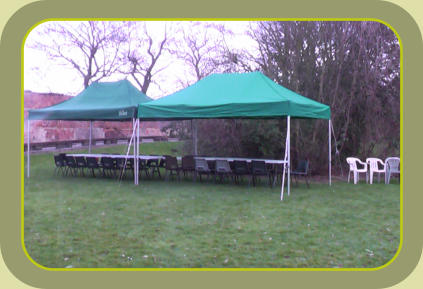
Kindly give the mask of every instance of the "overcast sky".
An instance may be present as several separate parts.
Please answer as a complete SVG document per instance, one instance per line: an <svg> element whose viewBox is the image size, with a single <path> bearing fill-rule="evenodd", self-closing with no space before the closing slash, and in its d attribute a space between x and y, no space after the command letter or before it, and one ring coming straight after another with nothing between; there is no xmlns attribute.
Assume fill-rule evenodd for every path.
<svg viewBox="0 0 423 289"><path fill-rule="evenodd" d="M49 92L75 95L83 90L82 77L74 70L59 64L46 56L46 53L35 49L29 48L27 44L35 40L48 40L49 35L39 36L36 32L44 25L48 25L48 22L37 26L29 33L24 50L24 89L36 92ZM196 81L187 71L188 67L180 60L173 58L168 55L164 55L159 59L160 65L167 65L168 67L162 71L156 80L160 83L160 88L152 83L147 92L149 96L154 98L161 97L174 92L182 88L179 80L183 79L186 82L192 83ZM246 33L249 26L249 22L239 21L214 21L217 23L222 23L230 30L234 33L231 37L229 34L226 38L228 46L237 49L247 49L253 51L255 50L255 43ZM149 34L155 39L161 39L165 22L169 27L169 21L146 21ZM100 81L106 81L119 80L126 77L123 75L115 75L114 77L102 80ZM171 22L172 25L182 26L191 24L187 21ZM127 78L135 84L131 77ZM47 39L39 39L44 36Z"/></svg>

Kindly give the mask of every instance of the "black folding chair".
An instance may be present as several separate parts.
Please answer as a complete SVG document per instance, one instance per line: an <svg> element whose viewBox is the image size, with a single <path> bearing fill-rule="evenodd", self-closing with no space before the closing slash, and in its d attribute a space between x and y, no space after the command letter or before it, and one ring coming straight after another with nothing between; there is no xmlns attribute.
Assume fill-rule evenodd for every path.
<svg viewBox="0 0 423 289"><path fill-rule="evenodd" d="M202 175L204 175L208 176L212 173L206 160L207 159L200 158L196 158L195 161L195 179L197 174L198 176L199 174L200 182L202 181Z"/></svg>
<svg viewBox="0 0 423 289"><path fill-rule="evenodd" d="M115 170L116 168L114 159L109 157L102 157L101 160L101 166L103 174L103 176L108 177L115 177Z"/></svg>
<svg viewBox="0 0 423 289"><path fill-rule="evenodd" d="M269 187L271 184L271 175L266 166L266 165L265 161L254 161L254 159L251 163L251 172L253 184L254 187L256 183L256 178L262 176L266 176L268 177L268 181Z"/></svg>
<svg viewBox="0 0 423 289"><path fill-rule="evenodd" d="M294 177L296 185L298 185L298 181L297 178L300 177L305 177L306 184L308 188L310 187L309 184L308 180L309 170L309 161L307 160L299 160L297 164L297 165L296 169L291 171L290 174L291 178Z"/></svg>
<svg viewBox="0 0 423 289"><path fill-rule="evenodd" d="M168 181L170 175L177 175L179 181L180 179L180 171L181 169L178 164L177 159L176 157L170 156L166 156L165 163L166 175L165 180Z"/></svg>
<svg viewBox="0 0 423 289"><path fill-rule="evenodd" d="M222 182L224 177L233 177L232 171L229 162L226 160L216 160L215 165L215 180L216 182L216 177L219 176L221 182Z"/></svg>
<svg viewBox="0 0 423 289"><path fill-rule="evenodd" d="M182 170L184 177L185 177L187 173L191 173L193 177L194 182L195 180L195 160L193 156L192 155L188 155L183 157L182 158Z"/></svg>
<svg viewBox="0 0 423 289"><path fill-rule="evenodd" d="M77 164L75 158L72 156L65 156L66 167L65 174L66 176L68 172L73 176L77 176L76 175Z"/></svg>
<svg viewBox="0 0 423 289"><path fill-rule="evenodd" d="M54 155L55 166L54 173L55 175L59 175L57 174L61 173L63 177L64 174L66 169L66 164L64 156L59 154L60 155Z"/></svg>
<svg viewBox="0 0 423 289"><path fill-rule="evenodd" d="M98 170L98 172L101 168L96 157L86 157L87 169L90 170L93 177L96 177L95 172L95 170Z"/></svg>
<svg viewBox="0 0 423 289"><path fill-rule="evenodd" d="M139 176L142 177L142 173L143 171L146 177L150 177L149 170L150 169L148 165L147 166L147 161L144 159L139 159L138 165L139 169L138 172L139 170Z"/></svg>
<svg viewBox="0 0 423 289"><path fill-rule="evenodd" d="M85 176L84 171L87 167L87 163L85 157L80 156L76 156L75 159L77 165L75 171L77 174L79 171L81 176Z"/></svg>
<svg viewBox="0 0 423 289"><path fill-rule="evenodd" d="M118 170L119 175L119 179L122 179L126 177L127 170L128 171L132 171L132 175L133 173L133 160L129 158L121 157L115 159L115 164L117 172Z"/></svg>
<svg viewBox="0 0 423 289"><path fill-rule="evenodd" d="M250 170L247 162L245 161L236 160L234 161L233 162L233 170L234 180L236 184L240 184L239 183L240 178L242 181L242 176L249 175L250 175Z"/></svg>
<svg viewBox="0 0 423 289"><path fill-rule="evenodd" d="M216 165L216 161L214 160L207 160L208 168L209 166L210 172L211 174L215 174Z"/></svg>
<svg viewBox="0 0 423 289"><path fill-rule="evenodd" d="M147 166L150 170L151 177L154 178L155 173L157 173L159 177L159 179L161 178L160 167L160 162L158 158L156 159L151 159L147 160Z"/></svg>

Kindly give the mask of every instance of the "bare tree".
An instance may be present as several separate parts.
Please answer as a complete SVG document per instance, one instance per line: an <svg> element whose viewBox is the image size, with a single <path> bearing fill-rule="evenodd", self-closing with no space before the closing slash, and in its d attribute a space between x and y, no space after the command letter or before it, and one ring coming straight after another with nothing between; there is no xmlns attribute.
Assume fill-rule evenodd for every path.
<svg viewBox="0 0 423 289"><path fill-rule="evenodd" d="M121 28L122 22L98 21L51 21L43 24L37 32L37 39L29 43L28 47L44 51L49 57L57 61L58 64L65 65L74 69L80 74L85 88L93 82L110 76L117 71L119 64L119 52L122 48L122 44L126 41L121 32Z"/></svg>
<svg viewBox="0 0 423 289"><path fill-rule="evenodd" d="M138 85L142 92L146 93L151 83L159 84L154 81L154 77L168 66L168 64L164 64L160 65L159 60L168 50L168 45L172 38L168 35L168 25L164 25L163 30L163 35L159 38L155 38L149 33L146 22L129 22L125 25L128 40L127 45L122 55L122 61L124 65L120 72L131 76ZM155 35L159 34L156 30Z"/></svg>
<svg viewBox="0 0 423 289"><path fill-rule="evenodd" d="M221 62L224 57L224 51L225 47L224 38L224 26L220 24L205 22L206 23L196 22L192 22L182 25L179 32L183 35L176 43L173 53L187 65L188 71L195 79L197 81L214 72L219 71Z"/></svg>

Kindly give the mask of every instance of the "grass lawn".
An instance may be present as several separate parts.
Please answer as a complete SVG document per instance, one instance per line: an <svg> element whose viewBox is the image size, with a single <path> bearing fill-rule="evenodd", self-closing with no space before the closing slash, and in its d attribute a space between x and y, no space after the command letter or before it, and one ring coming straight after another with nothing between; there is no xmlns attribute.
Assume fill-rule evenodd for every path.
<svg viewBox="0 0 423 289"><path fill-rule="evenodd" d="M310 190L302 183L292 188L291 196L280 202L280 187L270 188L263 182L256 187L248 187L247 182L239 185L206 182L149 180L141 179L139 186L135 186L130 178L120 183L113 179L85 177L53 176L53 153L31 155L31 179L25 179L24 200L24 240L27 251L34 260L43 266L76 268L85 267L139 268L178 267L258 268L263 267L281 268L300 267L378 267L389 261L397 251L400 240L400 187L396 179L391 185L378 184L368 185L364 183L355 185L337 181L332 185L312 183ZM141 145L141 152L147 154L177 154L181 143L149 143ZM122 146L93 150L123 153L126 149Z"/></svg>

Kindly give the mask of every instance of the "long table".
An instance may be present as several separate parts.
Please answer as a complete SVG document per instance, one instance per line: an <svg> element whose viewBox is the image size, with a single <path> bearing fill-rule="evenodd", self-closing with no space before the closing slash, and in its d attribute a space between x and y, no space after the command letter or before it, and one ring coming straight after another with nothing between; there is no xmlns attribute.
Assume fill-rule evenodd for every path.
<svg viewBox="0 0 423 289"><path fill-rule="evenodd" d="M200 159L205 159L209 161L222 160L226 160L230 162L237 161L245 161L249 162L254 161L263 161L268 164L283 164L288 163L284 160L264 159L249 158L227 157L204 157L198 156L200 157L194 157L195 159L199 158ZM67 154L68 156L81 157L93 157L100 158L104 157L115 158L121 158L125 157L129 159L134 159L134 155L130 155L108 154ZM147 160L156 159L160 159L164 158L164 156L156 155L140 155L139 154L138 159ZM180 162L182 158L182 157L178 156L177 158Z"/></svg>

